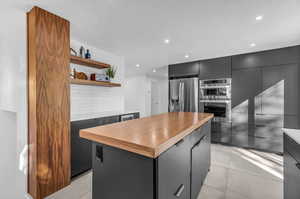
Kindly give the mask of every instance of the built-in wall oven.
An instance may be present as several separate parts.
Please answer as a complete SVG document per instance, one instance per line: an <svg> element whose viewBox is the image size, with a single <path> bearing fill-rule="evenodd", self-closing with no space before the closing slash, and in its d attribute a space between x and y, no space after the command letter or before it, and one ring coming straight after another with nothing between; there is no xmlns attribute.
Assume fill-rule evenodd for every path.
<svg viewBox="0 0 300 199"><path fill-rule="evenodd" d="M203 107L203 111L207 113L213 113L215 116L214 120L217 121L231 122L231 81L230 77L225 79L221 79L201 80L199 82L199 106Z"/></svg>

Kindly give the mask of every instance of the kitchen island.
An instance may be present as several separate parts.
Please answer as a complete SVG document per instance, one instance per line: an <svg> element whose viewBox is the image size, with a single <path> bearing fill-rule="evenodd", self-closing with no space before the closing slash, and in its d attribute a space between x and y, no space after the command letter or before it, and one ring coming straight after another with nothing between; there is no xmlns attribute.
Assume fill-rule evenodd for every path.
<svg viewBox="0 0 300 199"><path fill-rule="evenodd" d="M174 112L172 113L166 113L150 117L132 120L88 129L84 129L80 131L80 136L93 142L93 199L123 199L171 199L175 198L186 199L196 199L210 166L210 125L213 115L205 113Z"/></svg>

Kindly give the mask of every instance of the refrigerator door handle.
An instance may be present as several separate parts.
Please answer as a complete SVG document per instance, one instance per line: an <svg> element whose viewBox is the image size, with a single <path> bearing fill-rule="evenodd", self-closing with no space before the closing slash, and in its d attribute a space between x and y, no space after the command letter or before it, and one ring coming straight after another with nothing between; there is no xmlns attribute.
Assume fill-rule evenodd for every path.
<svg viewBox="0 0 300 199"><path fill-rule="evenodd" d="M184 93L184 82L181 81L179 85L179 111L182 112L184 111L184 102L185 104L184 100L184 96L185 98Z"/></svg>
<svg viewBox="0 0 300 199"><path fill-rule="evenodd" d="M182 93L181 95L181 81L179 82L178 93L178 111L182 110L181 109Z"/></svg>

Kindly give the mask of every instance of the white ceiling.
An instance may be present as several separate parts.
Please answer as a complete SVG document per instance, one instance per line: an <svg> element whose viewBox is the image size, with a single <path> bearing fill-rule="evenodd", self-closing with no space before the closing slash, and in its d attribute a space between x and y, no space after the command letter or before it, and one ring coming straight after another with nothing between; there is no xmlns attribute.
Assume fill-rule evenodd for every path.
<svg viewBox="0 0 300 199"><path fill-rule="evenodd" d="M126 63L126 75L132 75L144 73L156 68L170 64L242 53L300 44L300 0L38 0L27 0L26 4L38 5L57 14L66 18L71 21L71 33L73 38L78 39L100 48L125 57ZM258 15L263 15L264 19L259 22L254 19ZM165 37L170 39L170 44L164 44ZM187 53L191 54L188 59L183 56ZM256 43L256 47L250 47L250 43ZM140 64L141 68L136 68L136 64ZM13 0L20 3L25 1Z"/></svg>

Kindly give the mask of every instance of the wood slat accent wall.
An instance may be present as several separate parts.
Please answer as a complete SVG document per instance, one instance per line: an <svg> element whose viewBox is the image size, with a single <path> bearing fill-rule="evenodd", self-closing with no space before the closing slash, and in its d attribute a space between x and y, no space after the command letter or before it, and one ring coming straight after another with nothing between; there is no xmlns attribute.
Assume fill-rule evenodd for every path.
<svg viewBox="0 0 300 199"><path fill-rule="evenodd" d="M28 131L29 153L28 191L33 198L37 199L41 199L49 195L70 184L70 92L69 79L70 45L70 25L68 21L35 6L27 15L28 47L28 115L29 127Z"/></svg>

